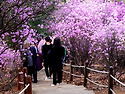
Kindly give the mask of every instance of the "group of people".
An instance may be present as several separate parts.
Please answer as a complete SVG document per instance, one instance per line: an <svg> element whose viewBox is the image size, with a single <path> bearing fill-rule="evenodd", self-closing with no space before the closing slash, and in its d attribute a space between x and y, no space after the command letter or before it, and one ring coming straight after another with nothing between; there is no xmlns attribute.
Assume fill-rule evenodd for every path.
<svg viewBox="0 0 125 94"><path fill-rule="evenodd" d="M51 37L46 37L45 40L45 44L41 47L43 58L41 57L41 61L42 63L42 59L43 59L45 70L46 78L44 79L51 79L52 74L53 76L53 82L51 86L55 86L57 84L61 84L62 82L62 75L63 61L65 57L65 48L61 45L61 41L59 37L57 37L54 39L54 43L52 44L51 42L53 41L49 38ZM28 74L32 76L33 74L34 82L35 83L37 83L37 53L38 51L36 47L31 45L29 45L31 44L26 42L24 45L25 45L26 50L23 52L25 52L25 56L23 60L24 60L23 66L26 67L27 67L28 71Z"/></svg>

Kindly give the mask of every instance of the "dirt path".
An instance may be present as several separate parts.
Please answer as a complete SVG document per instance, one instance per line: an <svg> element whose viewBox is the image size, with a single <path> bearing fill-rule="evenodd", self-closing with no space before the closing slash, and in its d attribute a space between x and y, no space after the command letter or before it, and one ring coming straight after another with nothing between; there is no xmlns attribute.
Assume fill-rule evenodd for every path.
<svg viewBox="0 0 125 94"><path fill-rule="evenodd" d="M45 74L43 69L37 73L38 75L38 83L33 83L32 85L33 89L32 87L33 93L34 94L94 94L94 92L89 90L86 90L86 88L82 86L77 86L69 84L63 83L61 84L63 85L57 85L53 87L49 86L52 84L52 79L48 80L45 80Z"/></svg>

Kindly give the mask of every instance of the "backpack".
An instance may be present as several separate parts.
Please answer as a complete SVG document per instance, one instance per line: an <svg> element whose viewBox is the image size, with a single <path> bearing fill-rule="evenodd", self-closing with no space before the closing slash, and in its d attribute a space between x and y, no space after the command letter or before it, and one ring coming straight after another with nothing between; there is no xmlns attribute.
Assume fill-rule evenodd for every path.
<svg viewBox="0 0 125 94"><path fill-rule="evenodd" d="M29 66L33 66L33 61L31 53L28 49L26 52L27 57L26 55L27 63L28 68Z"/></svg>

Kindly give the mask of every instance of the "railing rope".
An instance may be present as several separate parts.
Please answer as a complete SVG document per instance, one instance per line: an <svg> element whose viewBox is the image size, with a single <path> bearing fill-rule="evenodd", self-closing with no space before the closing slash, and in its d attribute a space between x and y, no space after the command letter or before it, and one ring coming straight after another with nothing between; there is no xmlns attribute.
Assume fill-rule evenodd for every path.
<svg viewBox="0 0 125 94"><path fill-rule="evenodd" d="M112 78L120 84L124 86L125 88L125 84L121 82L117 79L111 75L110 75Z"/></svg>
<svg viewBox="0 0 125 94"><path fill-rule="evenodd" d="M62 71L69 74L70 74L70 72L63 70Z"/></svg>
<svg viewBox="0 0 125 94"><path fill-rule="evenodd" d="M82 78L85 76L80 75L72 74L71 75Z"/></svg>
<svg viewBox="0 0 125 94"><path fill-rule="evenodd" d="M72 64L67 64L65 63L64 65L70 66Z"/></svg>
<svg viewBox="0 0 125 94"><path fill-rule="evenodd" d="M110 91L114 94L116 94L111 88Z"/></svg>
<svg viewBox="0 0 125 94"><path fill-rule="evenodd" d="M89 65L88 60L86 60L85 65L86 66L80 66L72 65L72 63L70 64L64 64L66 65L70 65L70 72L63 70L62 71L66 73L69 73L70 75L70 81L74 80L72 78L73 76L80 77L84 77L84 84L83 84L85 88L87 85L87 80L96 85L103 87L108 88L108 94L116 94L113 90L113 80L117 81L117 82L125 87L125 84L121 82L113 76L113 67L111 66L110 65L109 72L96 70L88 67L88 63ZM99 84L95 82L88 78L88 70L100 73L108 74L109 76L108 82L108 86ZM77 68L84 67L84 76L73 74L73 67L79 67Z"/></svg>
<svg viewBox="0 0 125 94"><path fill-rule="evenodd" d="M80 66L72 65L72 67L84 68L86 67L84 66Z"/></svg>
<svg viewBox="0 0 125 94"><path fill-rule="evenodd" d="M21 71L19 72L17 73L19 74L23 74L23 72Z"/></svg>
<svg viewBox="0 0 125 94"><path fill-rule="evenodd" d="M30 75L29 74L26 78L26 84L30 84L26 90L26 94L32 94L32 80Z"/></svg>
<svg viewBox="0 0 125 94"><path fill-rule="evenodd" d="M90 69L92 68L87 67L87 69L95 72L101 73L108 74L109 72L96 70L94 69Z"/></svg>
<svg viewBox="0 0 125 94"><path fill-rule="evenodd" d="M26 86L19 94L21 94L31 85L29 84L27 85Z"/></svg>
<svg viewBox="0 0 125 94"><path fill-rule="evenodd" d="M24 84L24 82L19 82L20 84Z"/></svg>
<svg viewBox="0 0 125 94"><path fill-rule="evenodd" d="M103 85L96 83L88 78L85 78L88 80L92 83L101 87L109 88L107 87L109 86Z"/></svg>

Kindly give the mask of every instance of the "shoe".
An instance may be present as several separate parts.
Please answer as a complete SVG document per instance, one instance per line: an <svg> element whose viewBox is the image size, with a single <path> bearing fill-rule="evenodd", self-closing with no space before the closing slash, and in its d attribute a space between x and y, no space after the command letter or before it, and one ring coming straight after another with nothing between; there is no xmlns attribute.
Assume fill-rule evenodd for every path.
<svg viewBox="0 0 125 94"><path fill-rule="evenodd" d="M50 85L53 87L56 85L52 84Z"/></svg>
<svg viewBox="0 0 125 94"><path fill-rule="evenodd" d="M37 83L37 81L33 81L33 83Z"/></svg>
<svg viewBox="0 0 125 94"><path fill-rule="evenodd" d="M45 80L48 80L49 78L50 77L46 77Z"/></svg>
<svg viewBox="0 0 125 94"><path fill-rule="evenodd" d="M49 77L47 78L51 79L53 78Z"/></svg>
<svg viewBox="0 0 125 94"><path fill-rule="evenodd" d="M62 85L62 83L57 83L57 85Z"/></svg>

